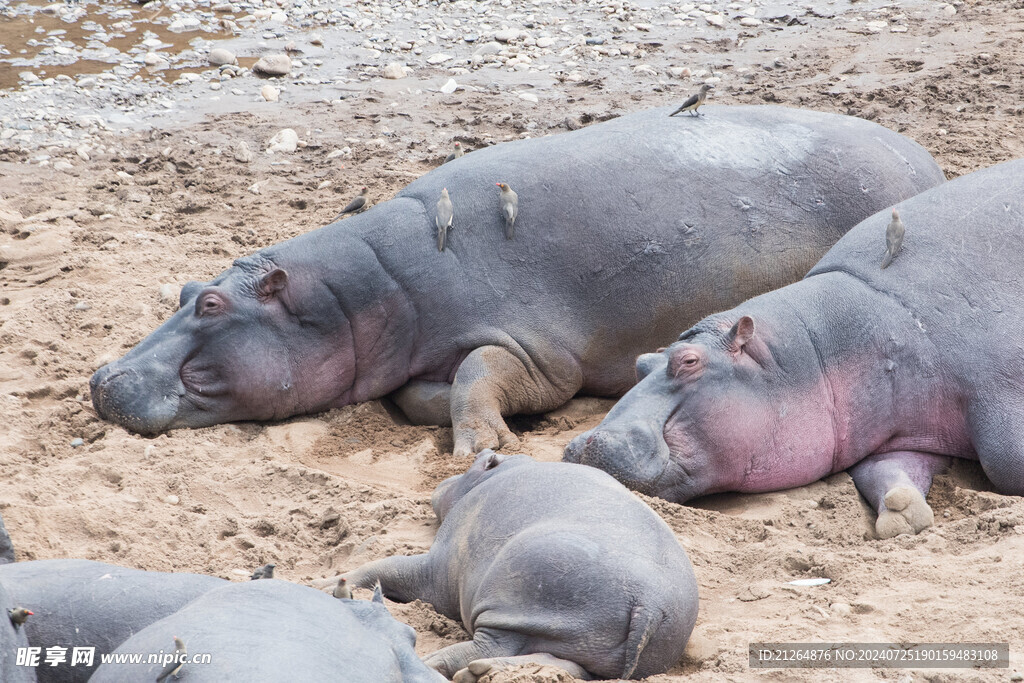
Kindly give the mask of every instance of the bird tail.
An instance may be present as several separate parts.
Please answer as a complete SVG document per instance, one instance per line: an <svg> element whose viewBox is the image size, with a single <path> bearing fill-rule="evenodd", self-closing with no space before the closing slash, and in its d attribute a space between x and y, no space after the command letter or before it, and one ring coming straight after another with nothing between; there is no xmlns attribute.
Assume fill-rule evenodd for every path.
<svg viewBox="0 0 1024 683"><path fill-rule="evenodd" d="M514 238L515 230L514 226L515 222L514 219L506 218L506 224L505 233L506 239L511 240Z"/></svg>
<svg viewBox="0 0 1024 683"><path fill-rule="evenodd" d="M885 256L881 265L881 269L886 269L891 263L894 257L893 253L887 251Z"/></svg>
<svg viewBox="0 0 1024 683"><path fill-rule="evenodd" d="M437 244L439 253L445 251L446 241L446 233L447 229L443 226L439 226L438 229Z"/></svg>

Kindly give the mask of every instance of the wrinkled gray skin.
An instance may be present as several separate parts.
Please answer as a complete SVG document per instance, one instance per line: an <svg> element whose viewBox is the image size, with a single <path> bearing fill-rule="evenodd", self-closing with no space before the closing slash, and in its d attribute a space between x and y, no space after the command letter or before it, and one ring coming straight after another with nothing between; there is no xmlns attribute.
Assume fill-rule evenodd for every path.
<svg viewBox="0 0 1024 683"><path fill-rule="evenodd" d="M1024 496L1024 288L1020 266L1024 259L1024 161L1014 161L964 176L897 205L906 234L901 253L885 271L880 268L891 211L881 211L851 230L802 281L702 320L663 353L640 356L636 366L643 379L617 403L598 427L577 437L566 449L564 460L602 468L634 489L679 502L717 491L757 492L799 486L848 468L860 492L879 513L875 528L881 537L919 531L932 523L932 512L925 500L933 475L947 467L950 457L977 459L998 491Z"/></svg>
<svg viewBox="0 0 1024 683"><path fill-rule="evenodd" d="M383 604L337 599L314 589L275 579L229 584L210 591L172 615L148 626L116 648L118 653L174 652L173 637L182 638L190 657L209 653L210 663L186 663L179 676L190 683L223 683L227 681L344 681L348 683L443 683L443 679L416 657L414 630L392 619ZM160 663L107 664L99 667L90 683L134 683L154 680L164 666Z"/></svg>
<svg viewBox="0 0 1024 683"><path fill-rule="evenodd" d="M639 678L664 672L679 660L695 621L698 607L697 587L689 560L669 528L653 511L608 475L595 469L560 463L540 463L525 455L505 456L489 450L480 453L465 474L442 481L433 496L433 508L442 522L429 553L417 556L385 558L345 574L353 586L370 586L379 580L387 597L401 602L423 599L449 618L461 620L474 639L444 648L425 660L449 678L478 660L545 653L565 661L576 676Z"/></svg>
<svg viewBox="0 0 1024 683"><path fill-rule="evenodd" d="M100 655L110 652L134 633L174 612L203 593L228 582L214 577L193 574L150 572L85 560L57 559L13 563L0 566L0 584L14 602L34 612L23 627L31 646L44 648L58 646L68 647L68 661L57 666L41 665L37 670L39 683L84 683L99 664ZM96 647L94 666L70 665L73 647Z"/></svg>
<svg viewBox="0 0 1024 683"><path fill-rule="evenodd" d="M181 310L126 355L96 372L91 381L93 402L100 416L143 434L242 420L272 420L391 395L414 422L455 425L455 453L466 454L516 441L502 416L553 410L577 393L618 397L635 383L633 363L639 353L671 342L680 327L800 277L845 231L871 214L943 181L941 172L924 149L896 133L856 118L768 106L711 107L701 119L668 118L669 108L644 111L570 133L496 145L445 164L364 213L244 257L209 283L190 282L181 292ZM435 250L434 205L446 186L456 207L456 221L445 252ZM494 182L508 182L520 196L516 240L506 240Z"/></svg>

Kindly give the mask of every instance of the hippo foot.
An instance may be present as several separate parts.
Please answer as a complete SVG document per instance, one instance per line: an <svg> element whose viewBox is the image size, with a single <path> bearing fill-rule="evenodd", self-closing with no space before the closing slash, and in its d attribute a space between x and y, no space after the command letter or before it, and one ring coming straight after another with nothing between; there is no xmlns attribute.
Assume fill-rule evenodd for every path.
<svg viewBox="0 0 1024 683"><path fill-rule="evenodd" d="M876 532L881 539L891 538L901 534L915 534L931 526L934 521L933 512L922 494L914 488L909 486L899 486L890 490L884 497L884 505L878 516L876 523Z"/></svg>
<svg viewBox="0 0 1024 683"><path fill-rule="evenodd" d="M465 668L457 672L453 678L453 683L525 683L529 682L556 683L569 683L576 679L590 680L588 672L577 664L545 653L527 655L481 659L473 661Z"/></svg>
<svg viewBox="0 0 1024 683"><path fill-rule="evenodd" d="M503 419L499 417L494 421L490 421L486 424L480 424L470 427L463 427L455 429L455 441L453 453L458 457L473 457L480 452L487 449L498 449L507 445L517 446L520 442L517 436L509 430Z"/></svg>

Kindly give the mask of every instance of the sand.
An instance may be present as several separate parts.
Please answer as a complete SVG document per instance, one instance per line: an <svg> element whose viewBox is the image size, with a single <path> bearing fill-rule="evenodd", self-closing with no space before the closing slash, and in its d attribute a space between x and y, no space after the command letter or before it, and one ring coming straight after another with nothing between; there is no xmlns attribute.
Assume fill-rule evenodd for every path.
<svg viewBox="0 0 1024 683"><path fill-rule="evenodd" d="M527 118L538 123L536 136L681 98L688 86L657 92L614 74L604 84L558 83L565 100L529 105L512 95L424 93L395 107L386 82L369 86L366 96L334 105L313 102L269 112L214 115L195 125L121 136L113 149L66 173L20 163L22 152L5 149L0 162L0 416L0 510L21 560L78 557L152 570L201 572L241 581L266 561L277 563L277 577L308 584L382 556L426 552L437 526L428 503L434 484L467 465L450 457L451 429L405 426L378 401L273 424L232 424L143 438L97 418L89 400L88 379L94 370L128 350L175 311L177 289L188 280L212 278L239 256L325 224L366 184L379 202L440 163L455 133L469 148L523 134ZM1024 669L1024 500L988 492L976 466L966 464L939 478L929 497L937 524L919 535L874 540L873 517L845 473L796 490L760 495L722 495L688 508L648 498L691 555L701 590L700 617L683 661L654 681L787 680L1007 680L1010 672L859 670L753 672L747 666L747 644L759 641L1009 641L1012 671ZM911 137L930 150L950 177L1023 155L1022 5L1005 2L963 3L954 18L936 12L914 25L915 41L830 28L780 35L763 55L766 40L700 44L703 58L719 63L771 64L782 56L786 69L758 68L714 94L718 104L771 102L863 116ZM598 423L611 401L582 398L554 413L511 420L526 454L557 461L569 439ZM421 655L468 637L459 625L417 603L392 606L396 615L416 627ZM286 157L259 154L271 136L285 126L295 128L307 146ZM242 139L258 154L250 165L234 162L231 149ZM521 671L502 680L558 680L552 672ZM825 586L796 588L786 582L807 577L830 578ZM351 147L352 155L328 160L331 149ZM653 50L647 61L669 60L666 50ZM161 299L161 285L170 285L175 297Z"/></svg>

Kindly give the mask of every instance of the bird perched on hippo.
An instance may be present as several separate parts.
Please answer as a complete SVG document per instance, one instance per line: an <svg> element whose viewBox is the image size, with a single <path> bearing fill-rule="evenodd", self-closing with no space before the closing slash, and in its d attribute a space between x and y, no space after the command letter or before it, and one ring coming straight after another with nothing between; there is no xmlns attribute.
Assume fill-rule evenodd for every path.
<svg viewBox="0 0 1024 683"><path fill-rule="evenodd" d="M569 133L493 146L431 171L389 200L355 216L244 257L209 283L189 282L181 291L179 311L122 358L99 369L91 380L92 401L100 416L143 434L242 420L281 419L390 395L413 422L454 426L454 451L462 456L516 442L503 417L553 410L578 393L619 397L635 383L635 356L670 342L683 325L800 278L845 231L868 216L945 180L926 150L890 130L857 118L770 106L719 107L699 126L680 125L667 107L629 115ZM520 237L506 240L507 215L495 202L493 178L515 187L520 205L530 207L515 221ZM438 252L434 210L445 187L456 209L455 226Z"/></svg>
<svg viewBox="0 0 1024 683"><path fill-rule="evenodd" d="M562 463L538 462L525 455L506 455L487 450L478 455L466 473L444 480L433 493L432 505L441 524L428 554L395 556L370 563L344 575L353 587L368 587L379 581L386 597L405 603L420 598L451 619L460 619L474 639L443 648L426 659L426 664L459 681L475 680L471 670L529 663L554 664L581 678L640 678L665 672L679 660L694 625L698 608L697 584L687 555L666 523L644 503L608 475L595 469Z"/></svg>
<svg viewBox="0 0 1024 683"><path fill-rule="evenodd" d="M615 405L600 425L571 441L562 459L603 468L632 489L678 502L720 491L759 492L803 485L847 469L861 494L877 512L876 531L881 538L923 530L934 518L925 499L933 477L955 457L976 459L998 491L1024 496L1024 285L1019 265L1024 259L1024 159L978 171L939 186L866 219L841 239L801 281L701 320L661 353L641 355L636 364L641 381ZM891 222L898 222L902 249L893 249ZM881 270L879 260L898 251L900 256Z"/></svg>

